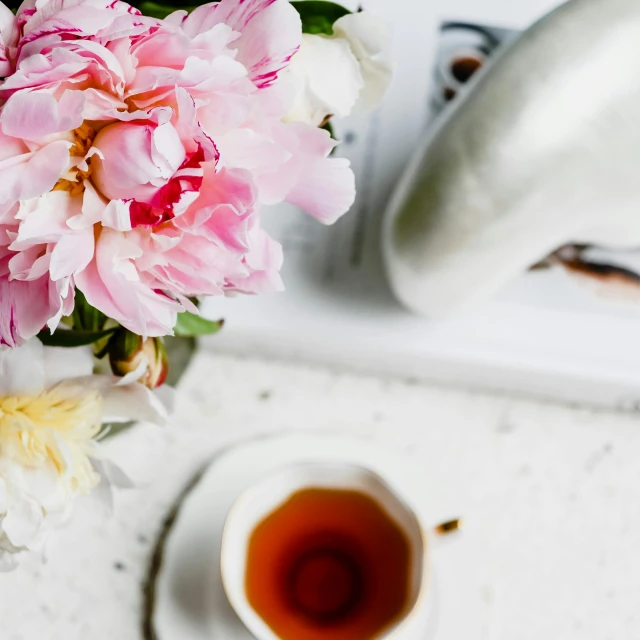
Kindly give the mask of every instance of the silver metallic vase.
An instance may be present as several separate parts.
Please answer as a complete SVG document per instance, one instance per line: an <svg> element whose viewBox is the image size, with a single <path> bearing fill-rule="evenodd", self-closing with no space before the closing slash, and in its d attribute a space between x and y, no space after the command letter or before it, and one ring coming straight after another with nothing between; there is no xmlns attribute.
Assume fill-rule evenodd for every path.
<svg viewBox="0 0 640 640"><path fill-rule="evenodd" d="M571 0L536 24L475 77L464 94L424 142L398 188L386 214L384 237L385 262L395 294L410 308L431 318L450 315L488 298L517 275L566 244L591 244L617 248L640 247L640 2L636 0Z"/></svg>

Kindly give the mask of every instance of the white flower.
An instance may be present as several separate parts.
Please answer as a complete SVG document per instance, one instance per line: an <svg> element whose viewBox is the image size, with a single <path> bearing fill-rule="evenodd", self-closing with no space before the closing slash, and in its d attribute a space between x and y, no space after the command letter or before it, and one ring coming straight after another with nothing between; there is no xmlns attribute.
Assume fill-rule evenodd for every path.
<svg viewBox="0 0 640 640"><path fill-rule="evenodd" d="M387 63L374 59L387 46L388 32L384 21L366 11L345 15L333 24L333 36L304 34L300 50L292 59L289 69L297 84L297 97L293 107L286 117L286 121L303 121L319 126L330 116L344 117L355 111L364 112L375 108L381 101L391 81L391 69Z"/></svg>
<svg viewBox="0 0 640 640"><path fill-rule="evenodd" d="M168 419L167 408L153 392L137 382L124 383L115 376L93 375L93 357L90 348L67 349L47 348L34 338L19 348L0 350L0 570L12 569L17 563L17 554L29 550L40 550L49 532L65 523L71 512L74 498L87 493L117 476L107 461L101 460L97 438L104 422L147 420L163 423Z"/></svg>

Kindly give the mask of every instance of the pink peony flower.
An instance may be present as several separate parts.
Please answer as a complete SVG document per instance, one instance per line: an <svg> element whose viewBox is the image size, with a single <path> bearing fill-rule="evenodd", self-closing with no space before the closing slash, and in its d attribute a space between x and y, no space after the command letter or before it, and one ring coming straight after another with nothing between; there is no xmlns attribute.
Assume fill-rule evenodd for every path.
<svg viewBox="0 0 640 640"><path fill-rule="evenodd" d="M225 0L200 7L189 15L180 10L162 21L144 16L125 3L109 0L25 0L15 17L0 3L0 149L0 343L16 346L48 324L52 328L72 310L75 287L83 292L89 303L131 330L145 337L171 334L179 311L195 309L189 297L238 292L252 294L281 289L282 248L260 228L261 207L288 200L325 223L331 223L350 208L355 195L354 179L347 160L328 157L335 144L327 133L303 122L283 122L296 98L294 87L282 72L302 43L300 17L287 0Z"/></svg>

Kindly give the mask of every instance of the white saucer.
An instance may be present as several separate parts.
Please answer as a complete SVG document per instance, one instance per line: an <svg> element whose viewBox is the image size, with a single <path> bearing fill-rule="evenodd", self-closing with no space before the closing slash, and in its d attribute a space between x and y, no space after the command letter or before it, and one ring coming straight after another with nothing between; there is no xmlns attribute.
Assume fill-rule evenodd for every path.
<svg viewBox="0 0 640 640"><path fill-rule="evenodd" d="M228 604L220 578L220 544L223 525L230 507L243 491L277 468L302 461L344 461L362 465L379 473L399 492L421 518L419 484L412 479L411 466L402 458L389 453L385 448L365 439L332 435L308 434L285 434L247 441L227 450L214 459L199 481L183 501L162 552L162 564L156 579L151 623L157 640L253 640ZM407 630L406 640L427 640L434 635L436 592L432 589L431 601L422 620L416 620L415 626Z"/></svg>

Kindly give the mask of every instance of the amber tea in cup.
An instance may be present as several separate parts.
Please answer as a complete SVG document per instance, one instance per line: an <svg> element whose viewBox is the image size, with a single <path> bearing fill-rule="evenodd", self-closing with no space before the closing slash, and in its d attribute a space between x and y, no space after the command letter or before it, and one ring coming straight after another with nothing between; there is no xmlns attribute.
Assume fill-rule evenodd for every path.
<svg viewBox="0 0 640 640"><path fill-rule="evenodd" d="M374 471L346 463L306 463L280 470L247 490L232 507L225 523L221 551L221 574L225 592L232 607L251 634L259 640L412 640L428 612L428 536L413 511L387 482Z"/></svg>
<svg viewBox="0 0 640 640"><path fill-rule="evenodd" d="M313 488L299 491L257 525L249 541L246 574L246 591L249 603L282 640L368 640L392 625L404 614L410 598L411 547L407 536L372 497L357 491Z"/></svg>

